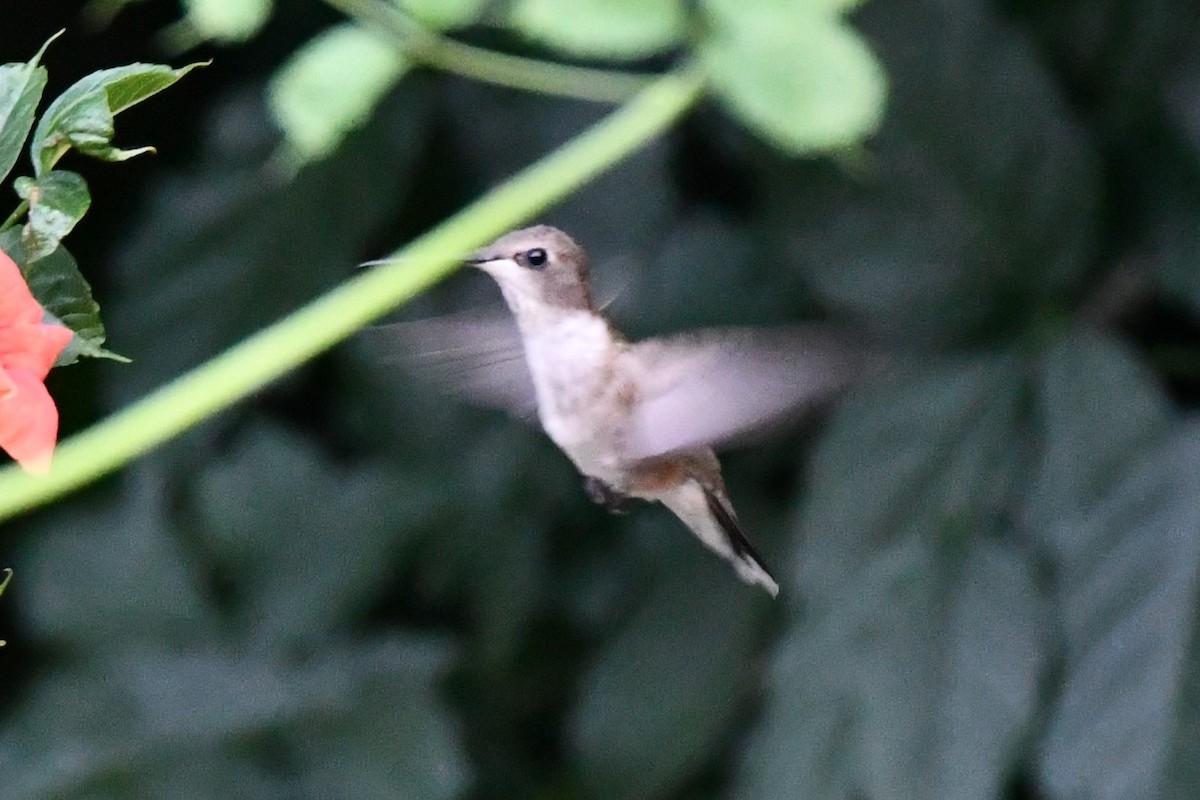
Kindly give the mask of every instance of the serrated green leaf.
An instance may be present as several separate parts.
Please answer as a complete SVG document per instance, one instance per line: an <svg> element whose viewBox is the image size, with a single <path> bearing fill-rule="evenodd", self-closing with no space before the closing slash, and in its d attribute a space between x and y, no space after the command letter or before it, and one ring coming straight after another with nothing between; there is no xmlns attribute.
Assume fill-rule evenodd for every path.
<svg viewBox="0 0 1200 800"><path fill-rule="evenodd" d="M802 575L795 588L811 597L841 596L841 586L859 570L860 561L889 545L912 536L928 537L969 535L1003 504L1017 465L1012 442L1018 429L1016 416L1021 388L1020 364L1014 359L992 357L895 371L847 398L834 416L814 456L811 469L813 483L802 513L800 562L793 572Z"/></svg>
<svg viewBox="0 0 1200 800"><path fill-rule="evenodd" d="M426 26L438 30L445 30L469 25L479 20L489 0L393 0L399 7Z"/></svg>
<svg viewBox="0 0 1200 800"><path fill-rule="evenodd" d="M1183 661L1196 630L1194 615L1200 571L1200 504L1200 427L1193 424L1132 463L1106 496L1086 510L1062 518L1052 535L1069 545L1070 556L1057 559L1055 572L1066 659L1062 684L1039 749L1038 775L1050 796L1089 797L1105 800L1151 795L1161 779L1181 698Z"/></svg>
<svg viewBox="0 0 1200 800"><path fill-rule="evenodd" d="M1059 345L1048 355L1039 384L1038 414L1047 433L1045 451L1024 517L1050 553L1065 656L1062 682L1039 753L1039 778L1052 796L1110 798L1148 796L1159 782L1181 700L1185 654L1196 633L1194 614L1200 568L1200 542L1187 532L1200 529L1200 429L1193 425L1172 433L1173 418L1160 389L1126 349L1096 336L1075 335Z"/></svg>
<svg viewBox="0 0 1200 800"><path fill-rule="evenodd" d="M112 146L115 115L172 85L189 72L202 64L196 63L177 69L162 65L138 63L96 72L78 81L52 102L43 114L35 130L31 144L31 155L36 175L40 176L51 169L67 150L73 147L86 154L104 160L115 161L124 160L154 149L150 147L122 150Z"/></svg>
<svg viewBox="0 0 1200 800"><path fill-rule="evenodd" d="M24 177L17 180L15 186L18 195L29 204L28 221L22 230L22 246L28 260L34 262L47 256L57 249L61 241L87 212L91 202L87 184L83 177L77 173L63 170L53 170L36 179Z"/></svg>
<svg viewBox="0 0 1200 800"><path fill-rule="evenodd" d="M1056 523L1063 517L1089 507L1106 495L1133 457L1156 445L1169 430L1173 419L1167 399L1146 366L1127 345L1104 335L1082 331L1066 336L1046 353L1037 377L1036 391L1039 430L1043 447L1035 478L1022 511L1024 525L1055 554L1074 551L1070 542L1058 540L1054 534Z"/></svg>
<svg viewBox="0 0 1200 800"><path fill-rule="evenodd" d="M289 152L287 159L294 166L320 159L334 150L349 132L363 125L379 101L409 68L410 64L395 43L381 35L353 24L343 24L326 30L299 49L273 77L268 88L268 102L271 112L285 135Z"/></svg>
<svg viewBox="0 0 1200 800"><path fill-rule="evenodd" d="M712 25L700 46L701 59L706 67L716 96L743 124L785 152L797 155L848 148L875 132L882 120L888 82L881 66L862 38L837 16L782 4L759 13L713 11L713 2L709 3Z"/></svg>
<svg viewBox="0 0 1200 800"><path fill-rule="evenodd" d="M618 634L610 640L583 681L582 694L570 722L571 739L586 777L599 798L636 798L668 796L703 763L746 698L751 685L746 676L753 670L758 614L766 601L753 589L732 578L726 565L697 548L685 554L672 555L670 570Z"/></svg>
<svg viewBox="0 0 1200 800"><path fill-rule="evenodd" d="M36 54L27 63L13 63L0 65L0 180L6 178L16 161L32 126L47 79L47 71L38 63L51 42L59 36L61 32L46 41Z"/></svg>
<svg viewBox="0 0 1200 800"><path fill-rule="evenodd" d="M22 230L13 228L0 234L0 247L18 263L33 295L49 316L75 334L55 363L60 366L72 364L80 357L95 357L127 362L126 358L103 348L107 333L99 314L99 306L93 297L90 285L83 276L71 254L61 244L50 254L35 261L29 261L25 255Z"/></svg>
<svg viewBox="0 0 1200 800"><path fill-rule="evenodd" d="M999 796L1016 759L1016 747L1033 725L1041 667L1045 657L1046 616L1030 564L1003 544L979 539L946 548L914 536L876 551L824 604L808 611L806 621L787 634L772 662L766 714L745 752L737 796L776 800L809 797L843 800L883 796L900 800L986 800Z"/></svg>
<svg viewBox="0 0 1200 800"><path fill-rule="evenodd" d="M1045 612L1030 563L1004 538L1008 532L995 512L1015 482L1013 442L1017 429L1022 374L1015 362L992 358L938 367L899 371L852 395L838 411L812 462L809 500L802 506L797 551L802 577L790 591L806 593L805 621L788 633L773 665L766 720L747 752L741 796L771 798L989 798L997 796L1014 762L1016 744L1030 734L1045 646Z"/></svg>
<svg viewBox="0 0 1200 800"><path fill-rule="evenodd" d="M678 46L682 43L687 23L683 2L679 0L517 0L510 9L509 24L528 38L560 52L575 56L620 59L643 58Z"/></svg>

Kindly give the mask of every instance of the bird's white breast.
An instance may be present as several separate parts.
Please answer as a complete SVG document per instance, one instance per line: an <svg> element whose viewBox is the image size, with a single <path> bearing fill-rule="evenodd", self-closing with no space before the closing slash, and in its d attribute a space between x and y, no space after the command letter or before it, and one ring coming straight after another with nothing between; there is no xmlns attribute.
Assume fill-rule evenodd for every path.
<svg viewBox="0 0 1200 800"><path fill-rule="evenodd" d="M620 349L605 321L594 313L573 311L560 314L535 326L526 326L523 332L527 359L537 395L540 420L547 433L584 474L600 478L616 486L620 481L620 443L628 423L629 413L628 403L621 400L629 394L623 387L622 362L618 357Z"/></svg>

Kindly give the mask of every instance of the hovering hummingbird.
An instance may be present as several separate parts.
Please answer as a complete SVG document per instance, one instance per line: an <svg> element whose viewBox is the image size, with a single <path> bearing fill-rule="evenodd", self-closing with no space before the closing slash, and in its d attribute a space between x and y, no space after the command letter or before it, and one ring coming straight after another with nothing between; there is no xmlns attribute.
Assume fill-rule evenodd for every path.
<svg viewBox="0 0 1200 800"><path fill-rule="evenodd" d="M494 277L517 325L513 336L511 321L454 318L422 323L417 343L409 330L409 345L449 361L449 384L476 400L525 415L533 409L546 433L583 474L589 498L620 514L628 497L663 503L709 548L730 562L740 578L777 596L778 585L740 525L724 484L713 447L835 393L853 377L857 360L853 352L820 328L717 329L632 343L616 331L593 301L589 281L589 262L583 249L564 232L544 225L511 232L475 253L467 262Z"/></svg>

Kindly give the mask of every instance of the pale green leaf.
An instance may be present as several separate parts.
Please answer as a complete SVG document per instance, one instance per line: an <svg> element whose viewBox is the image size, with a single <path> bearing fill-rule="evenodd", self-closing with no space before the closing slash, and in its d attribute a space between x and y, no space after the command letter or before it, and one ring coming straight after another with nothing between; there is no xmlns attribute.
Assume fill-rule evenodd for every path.
<svg viewBox="0 0 1200 800"><path fill-rule="evenodd" d="M649 56L681 45L687 26L684 4L679 0L516 0L510 11L510 25L528 38L556 51L575 56L621 59L634 59Z"/></svg>
<svg viewBox="0 0 1200 800"><path fill-rule="evenodd" d="M761 203L771 219L762 229L780 240L790 268L803 275L808 296L854 320L867 321L891 347L904 342L995 341L998 331L1013 332L1044 323L1047 310L1070 308L1086 293L1102 236L1103 175L1095 147L1024 37L991 9L976 5L922 3L867 3L855 19L880 55L895 86L884 127L869 147L870 164L851 176L839 165L815 163L773 164L759 174L766 192Z"/></svg>
<svg viewBox="0 0 1200 800"><path fill-rule="evenodd" d="M192 30L196 37L225 44L246 41L257 33L270 17L274 7L274 0L184 0L185 16L183 23Z"/></svg>
<svg viewBox="0 0 1200 800"><path fill-rule="evenodd" d="M193 64L177 69L155 64L131 64L126 66L98 71L76 82L51 103L39 121L31 141L31 156L37 176L50 170L66 151L73 147L90 156L109 161L124 160L151 150L149 146L125 151L112 146L115 115L172 85L200 64Z"/></svg>
<svg viewBox="0 0 1200 800"><path fill-rule="evenodd" d="M41 259L55 251L59 246L60 241L71 231L88 210L91 200L86 181L78 173L62 170L53 170L36 179L20 178L15 183L16 194L29 204L28 221L22 231L22 245L26 258L31 262Z"/></svg>
<svg viewBox="0 0 1200 800"><path fill-rule="evenodd" d="M46 68L39 66L40 59L51 42L61 34L57 34L48 40L28 62L0 65L0 181L6 177L17 159L32 126L38 105L47 80Z"/></svg>
<svg viewBox="0 0 1200 800"><path fill-rule="evenodd" d="M700 52L718 99L746 126L785 152L799 155L851 147L876 131L881 123L888 85L881 65L859 35L836 16L784 5L760 14L720 12L711 13L712 26L701 43Z"/></svg>
<svg viewBox="0 0 1200 800"><path fill-rule="evenodd" d="M269 106L286 139L290 162L295 166L322 158L332 152L349 132L363 125L381 99L409 68L409 63L395 43L381 35L352 24L343 24L326 30L299 49L271 80L268 93Z"/></svg>

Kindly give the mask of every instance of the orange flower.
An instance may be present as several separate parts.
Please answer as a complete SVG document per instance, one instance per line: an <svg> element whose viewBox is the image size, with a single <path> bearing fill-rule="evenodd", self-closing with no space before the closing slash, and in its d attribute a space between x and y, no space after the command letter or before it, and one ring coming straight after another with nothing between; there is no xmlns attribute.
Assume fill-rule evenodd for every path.
<svg viewBox="0 0 1200 800"><path fill-rule="evenodd" d="M0 446L29 472L39 474L48 470L57 435L58 412L43 382L54 361L72 337L72 332L63 326L43 324L43 310L31 294L16 264L0 250Z"/></svg>

